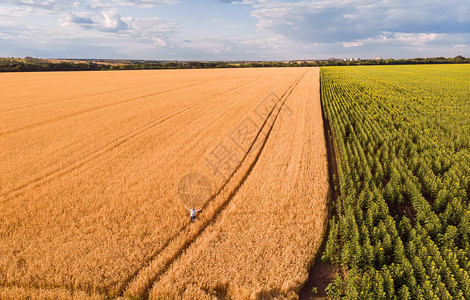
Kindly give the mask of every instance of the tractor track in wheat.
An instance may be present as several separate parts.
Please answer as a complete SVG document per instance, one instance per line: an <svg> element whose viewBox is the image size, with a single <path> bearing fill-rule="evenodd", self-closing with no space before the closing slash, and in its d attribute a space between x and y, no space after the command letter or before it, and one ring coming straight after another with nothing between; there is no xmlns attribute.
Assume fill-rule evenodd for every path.
<svg viewBox="0 0 470 300"><path fill-rule="evenodd" d="M215 223L246 180L255 166L265 146L280 113L289 96L297 86L307 72L304 72L281 96L266 118L249 148L235 169L224 183L202 208L206 209L222 191L230 186L230 182L234 179L237 172L241 170L242 166L248 164L246 171L241 174L241 179L235 183L235 187L230 191L228 196L219 206L215 208L215 212L211 216L197 231L196 235L189 240L182 241L180 246L178 247L169 260L164 263L163 267L150 278L147 278L143 288L139 286L139 291L144 292L139 297L147 298L151 286L168 270L172 263L178 259L184 251L190 247L204 232L211 224ZM163 248L149 258L144 267L136 271L132 277L124 283L123 288L119 289L118 296L127 296L136 297L132 293L128 292L128 288L135 289L132 285L136 282L140 280L139 275L143 269L147 268L160 254L168 248L170 244L185 232L191 224L189 224L165 244ZM253 150L256 143L258 142L263 130L268 124L267 131L261 141L261 145L256 153L254 158L250 163L245 160ZM269 125L269 121L272 115L273 115L273 120ZM273 114L276 109L277 107L277 113Z"/></svg>

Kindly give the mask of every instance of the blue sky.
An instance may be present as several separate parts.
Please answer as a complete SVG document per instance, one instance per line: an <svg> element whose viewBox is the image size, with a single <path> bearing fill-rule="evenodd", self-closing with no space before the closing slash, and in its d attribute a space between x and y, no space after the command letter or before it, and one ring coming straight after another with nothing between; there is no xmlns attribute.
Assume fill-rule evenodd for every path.
<svg viewBox="0 0 470 300"><path fill-rule="evenodd" d="M270 60L315 59L332 57L352 57L369 58L379 56L386 58L402 58L439 56L452 57L457 55L470 56L470 0L437 1L433 0L318 0L314 1L272 0L195 0L191 1L179 0L3 0L0 4L0 56L19 57L27 56L51 58L121 58L179 60Z"/></svg>

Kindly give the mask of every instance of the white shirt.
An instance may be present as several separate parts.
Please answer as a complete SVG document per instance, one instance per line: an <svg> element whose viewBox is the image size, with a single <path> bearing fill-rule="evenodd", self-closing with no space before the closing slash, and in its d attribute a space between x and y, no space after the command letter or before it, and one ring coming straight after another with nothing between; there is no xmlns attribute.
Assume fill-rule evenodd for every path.
<svg viewBox="0 0 470 300"><path fill-rule="evenodd" d="M190 215L191 217L195 217L196 216L196 212L200 210L197 210L193 208L191 209L187 208L189 211L190 209Z"/></svg>

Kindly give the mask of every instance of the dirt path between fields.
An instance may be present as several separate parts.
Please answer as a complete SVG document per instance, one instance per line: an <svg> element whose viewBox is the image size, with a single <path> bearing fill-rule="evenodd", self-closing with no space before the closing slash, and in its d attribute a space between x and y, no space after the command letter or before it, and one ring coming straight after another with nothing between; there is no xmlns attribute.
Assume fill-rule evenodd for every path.
<svg viewBox="0 0 470 300"><path fill-rule="evenodd" d="M321 261L321 256L324 250L328 234L328 229L327 229L321 246L315 257L315 261L310 270L308 281L299 294L299 299L303 300L323 298L326 297L326 288L336 277L337 272L334 266L328 262L326 263ZM337 162L333 138L333 134L330 127L329 121L326 117L324 111L322 110L325 140L327 153L329 184L330 186L328 198L328 215L324 222L328 222L329 217L332 213L332 204L336 202L339 196L339 188ZM317 287L317 293L312 293L312 288ZM321 77L320 79L320 99L321 97ZM323 102L321 98L322 107L323 109Z"/></svg>

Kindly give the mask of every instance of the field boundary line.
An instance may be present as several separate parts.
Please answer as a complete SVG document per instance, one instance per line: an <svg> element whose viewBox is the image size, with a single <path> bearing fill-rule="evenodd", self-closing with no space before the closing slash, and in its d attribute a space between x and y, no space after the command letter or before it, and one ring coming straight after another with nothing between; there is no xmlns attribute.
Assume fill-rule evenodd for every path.
<svg viewBox="0 0 470 300"><path fill-rule="evenodd" d="M336 149L334 141L334 133L333 133L328 119L325 113L321 85L322 87L321 78L321 73L320 71L319 84L319 89L320 103L322 112L323 128L327 156L328 178L329 185L327 199L327 212L328 214L323 221L325 226L322 235L321 244L312 260L309 270L309 274L307 280L299 293L299 300L308 300L312 296L326 296L325 291L319 288L317 294L313 295L311 291L313 287L316 287L313 276L315 273L315 267L317 263L321 258L321 254L325 249L329 231L329 217L334 214L333 209L333 205L340 196L337 162L336 155Z"/></svg>

